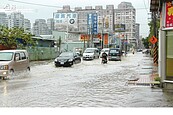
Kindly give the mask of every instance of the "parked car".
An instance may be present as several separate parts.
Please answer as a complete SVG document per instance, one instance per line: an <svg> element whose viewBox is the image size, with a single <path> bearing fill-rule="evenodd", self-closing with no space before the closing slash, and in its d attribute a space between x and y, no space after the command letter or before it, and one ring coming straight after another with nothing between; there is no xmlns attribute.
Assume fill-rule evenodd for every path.
<svg viewBox="0 0 173 115"><path fill-rule="evenodd" d="M5 79L8 77L12 77L13 73L19 71L27 70L30 71L30 67L28 54L26 50L3 50L1 51L0 52L0 78Z"/></svg>
<svg viewBox="0 0 173 115"><path fill-rule="evenodd" d="M108 57L109 61L117 61L115 60L121 61L121 53L122 53L120 48L112 48L109 50Z"/></svg>
<svg viewBox="0 0 173 115"><path fill-rule="evenodd" d="M142 49L137 49L137 52L142 52Z"/></svg>
<svg viewBox="0 0 173 115"><path fill-rule="evenodd" d="M151 50L149 49L145 49L141 52L144 54L149 54Z"/></svg>
<svg viewBox="0 0 173 115"><path fill-rule="evenodd" d="M99 58L99 50L96 48L86 48L83 54L83 60L92 60L96 58Z"/></svg>
<svg viewBox="0 0 173 115"><path fill-rule="evenodd" d="M105 52L108 56L109 50L111 48L104 48L101 50L100 57L101 59L102 57L102 53Z"/></svg>
<svg viewBox="0 0 173 115"><path fill-rule="evenodd" d="M80 58L79 54L72 52L62 52L55 60L54 62L56 67L63 66L72 66L74 64L80 63L81 61L81 56Z"/></svg>

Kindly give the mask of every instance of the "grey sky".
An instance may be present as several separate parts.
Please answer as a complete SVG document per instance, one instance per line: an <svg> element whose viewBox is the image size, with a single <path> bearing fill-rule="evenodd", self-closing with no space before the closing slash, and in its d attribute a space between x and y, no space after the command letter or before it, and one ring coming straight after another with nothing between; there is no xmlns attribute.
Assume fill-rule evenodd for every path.
<svg viewBox="0 0 173 115"><path fill-rule="evenodd" d="M150 16L148 15L150 6L150 0L124 0L120 1L112 0L92 0L92 2L89 0L50 0L13 0L15 1L9 0L1 0L0 3L0 9L1 9L8 5L8 6L12 7L11 8L15 6L18 9L25 9L26 11L22 13L27 19L31 20L31 24L32 23L36 20L34 19L45 19L52 18L53 16L53 12L56 12L57 9L62 9L63 5L70 5L71 9L73 10L74 7L79 7L79 6L83 8L86 6L90 6L94 7L97 5L102 5L105 9L106 5L114 5L115 8L117 8L118 4L119 4L124 1L127 2L131 2L134 7L136 10L136 23L139 23L140 25L140 35L142 35L144 37L148 36L149 30L148 23L148 19ZM53 6L57 6L57 8L53 7L49 7L34 5L15 2L13 1L29 2L27 3L41 4Z"/></svg>

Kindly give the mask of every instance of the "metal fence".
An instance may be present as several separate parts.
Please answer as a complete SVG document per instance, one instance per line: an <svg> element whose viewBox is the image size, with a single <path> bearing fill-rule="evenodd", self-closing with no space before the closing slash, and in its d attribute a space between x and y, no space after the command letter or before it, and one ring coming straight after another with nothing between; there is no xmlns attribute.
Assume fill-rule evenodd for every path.
<svg viewBox="0 0 173 115"><path fill-rule="evenodd" d="M53 47L37 47L33 48L26 48L26 50L27 50L29 55L30 61L47 60L55 59L59 54L59 52L57 48Z"/></svg>

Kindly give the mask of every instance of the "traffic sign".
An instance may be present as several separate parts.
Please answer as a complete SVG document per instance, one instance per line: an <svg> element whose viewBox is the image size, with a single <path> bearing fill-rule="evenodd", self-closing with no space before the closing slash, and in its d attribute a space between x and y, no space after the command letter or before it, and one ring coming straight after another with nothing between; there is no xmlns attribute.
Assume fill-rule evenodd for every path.
<svg viewBox="0 0 173 115"><path fill-rule="evenodd" d="M153 44L154 44L158 41L156 37L154 36L153 36L148 40Z"/></svg>

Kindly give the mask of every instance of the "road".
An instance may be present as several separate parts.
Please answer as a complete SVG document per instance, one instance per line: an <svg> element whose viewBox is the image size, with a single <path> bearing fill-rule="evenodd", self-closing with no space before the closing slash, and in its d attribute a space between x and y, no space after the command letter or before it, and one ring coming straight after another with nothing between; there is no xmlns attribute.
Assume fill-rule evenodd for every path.
<svg viewBox="0 0 173 115"><path fill-rule="evenodd" d="M173 100L172 93L168 93L162 92L162 89L158 88L151 88L150 86L136 85L128 85L127 83L129 79L133 76L137 76L144 73L150 73L149 69L142 69L144 64L151 64L152 62L150 58L141 53L136 53L134 54L128 54L127 57L122 57L122 61L109 61L108 64L101 64L101 59L96 59L92 61L83 61L79 64L74 65L71 67L55 67L53 61L37 62L31 62L31 71L28 73L20 73L12 78L8 80L3 81L2 79L0 82L0 107L173 107Z"/></svg>

